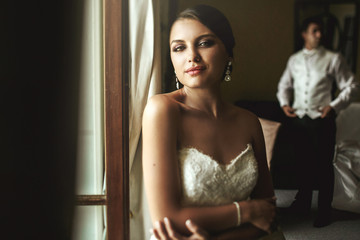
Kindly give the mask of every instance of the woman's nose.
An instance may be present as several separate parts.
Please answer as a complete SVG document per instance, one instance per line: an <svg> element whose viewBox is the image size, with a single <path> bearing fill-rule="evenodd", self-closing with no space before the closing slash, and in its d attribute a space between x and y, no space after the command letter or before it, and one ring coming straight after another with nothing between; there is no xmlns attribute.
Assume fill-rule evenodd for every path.
<svg viewBox="0 0 360 240"><path fill-rule="evenodd" d="M193 49L190 49L190 52L188 58L188 62L198 62L202 59L201 58L197 51Z"/></svg>

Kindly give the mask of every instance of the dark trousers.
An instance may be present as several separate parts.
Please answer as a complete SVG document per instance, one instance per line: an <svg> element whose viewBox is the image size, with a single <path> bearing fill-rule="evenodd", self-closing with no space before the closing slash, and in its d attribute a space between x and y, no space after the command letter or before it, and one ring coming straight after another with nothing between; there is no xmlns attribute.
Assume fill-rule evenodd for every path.
<svg viewBox="0 0 360 240"><path fill-rule="evenodd" d="M313 119L306 116L302 118L294 118L292 122L294 130L294 146L297 174L298 192L295 198L307 207L311 207L312 191L317 185L319 190L318 205L318 209L320 213L330 211L333 196L334 180L333 160L335 144L336 124L335 120L336 116L333 116L322 119L321 118Z"/></svg>

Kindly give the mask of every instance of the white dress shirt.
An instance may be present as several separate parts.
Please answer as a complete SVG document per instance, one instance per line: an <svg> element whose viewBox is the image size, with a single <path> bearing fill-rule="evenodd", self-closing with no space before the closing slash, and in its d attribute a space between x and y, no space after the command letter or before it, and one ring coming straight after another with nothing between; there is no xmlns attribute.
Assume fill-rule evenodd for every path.
<svg viewBox="0 0 360 240"><path fill-rule="evenodd" d="M342 109L347 107L359 91L359 83L357 83L353 74L340 54L327 50L321 46L315 49L309 50L305 48L292 55L289 59L285 70L278 85L277 97L281 106L289 105L293 99L293 107L297 116L301 118L306 115L313 119L320 117L322 112L318 111L329 104L337 113ZM340 91L336 98L332 100L332 90L334 82Z"/></svg>

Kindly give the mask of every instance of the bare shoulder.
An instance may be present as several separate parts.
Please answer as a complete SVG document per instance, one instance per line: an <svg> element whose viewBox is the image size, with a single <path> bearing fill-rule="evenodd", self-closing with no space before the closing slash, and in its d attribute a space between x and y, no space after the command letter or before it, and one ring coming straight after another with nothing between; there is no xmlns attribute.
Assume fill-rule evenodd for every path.
<svg viewBox="0 0 360 240"><path fill-rule="evenodd" d="M177 117L179 113L179 105L176 100L172 95L166 94L159 94L151 97L148 101L144 110L143 121L146 121L155 118L167 118L165 119Z"/></svg>
<svg viewBox="0 0 360 240"><path fill-rule="evenodd" d="M258 117L253 113L248 110L245 109L234 105L232 105L231 110L235 116L237 122L238 120L239 124L245 124L250 127L256 127L260 126L260 123Z"/></svg>
<svg viewBox="0 0 360 240"><path fill-rule="evenodd" d="M155 111L163 111L170 110L175 107L173 102L175 101L170 97L167 95L163 94L159 94L151 97L148 101L145 108L147 112L148 111L152 112Z"/></svg>

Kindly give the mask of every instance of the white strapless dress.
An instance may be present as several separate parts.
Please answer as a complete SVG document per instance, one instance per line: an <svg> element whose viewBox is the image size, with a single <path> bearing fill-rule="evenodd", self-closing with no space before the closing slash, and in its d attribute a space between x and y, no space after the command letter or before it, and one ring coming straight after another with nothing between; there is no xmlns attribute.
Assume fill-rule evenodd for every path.
<svg viewBox="0 0 360 240"><path fill-rule="evenodd" d="M249 199L251 193L257 182L258 174L257 159L256 161L252 145L248 144L246 149L243 151L227 165L220 164L210 156L203 153L195 148L184 148L179 150L179 164L181 176L182 188L182 205L186 207L193 206L213 206L229 204L235 201L240 201ZM153 235L150 240L156 239Z"/></svg>
<svg viewBox="0 0 360 240"><path fill-rule="evenodd" d="M183 206L211 206L228 204L236 201L240 201L248 199L257 182L258 174L257 162L251 144L248 144L246 149L243 151L227 165L220 164L211 157L201 152L195 148L184 148L179 151L179 158L182 187L182 202Z"/></svg>

